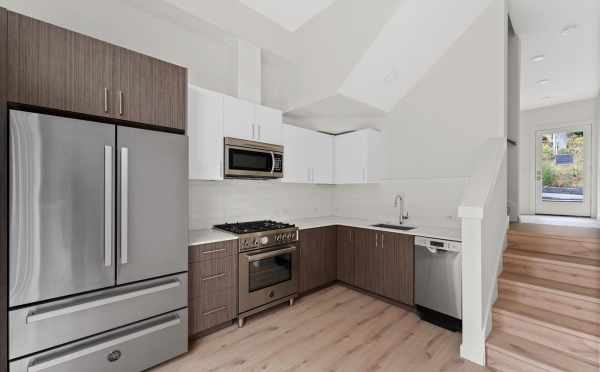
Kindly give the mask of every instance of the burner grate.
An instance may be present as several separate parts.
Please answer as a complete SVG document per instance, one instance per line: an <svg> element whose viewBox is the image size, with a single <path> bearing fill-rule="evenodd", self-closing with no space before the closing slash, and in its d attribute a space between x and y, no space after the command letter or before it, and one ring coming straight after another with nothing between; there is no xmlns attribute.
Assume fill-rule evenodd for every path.
<svg viewBox="0 0 600 372"><path fill-rule="evenodd" d="M285 223L269 220L262 220L260 221L256 221L240 223L227 223L219 225L216 225L213 227L223 230L231 232L237 234L244 234L275 230L290 228L296 227L292 224Z"/></svg>

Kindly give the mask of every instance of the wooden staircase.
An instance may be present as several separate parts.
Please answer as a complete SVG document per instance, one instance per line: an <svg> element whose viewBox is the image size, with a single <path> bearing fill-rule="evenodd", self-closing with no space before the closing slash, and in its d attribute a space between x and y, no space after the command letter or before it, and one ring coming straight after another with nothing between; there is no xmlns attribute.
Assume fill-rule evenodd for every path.
<svg viewBox="0 0 600 372"><path fill-rule="evenodd" d="M504 256L503 272L498 281L499 297L493 309L493 331L487 341L487 366L493 370L510 372L553 371L600 372L600 229L595 229L526 224L514 224L508 233L508 248Z"/></svg>

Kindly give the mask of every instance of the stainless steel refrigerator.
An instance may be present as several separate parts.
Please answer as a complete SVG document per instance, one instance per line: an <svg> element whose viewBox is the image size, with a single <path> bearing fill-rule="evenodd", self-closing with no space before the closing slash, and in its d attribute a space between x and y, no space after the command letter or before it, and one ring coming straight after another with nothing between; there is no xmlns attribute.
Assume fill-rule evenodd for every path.
<svg viewBox="0 0 600 372"><path fill-rule="evenodd" d="M144 369L187 351L187 194L187 141L184 135L152 131L15 110L10 110L9 129L9 354L11 371L134 371Z"/></svg>

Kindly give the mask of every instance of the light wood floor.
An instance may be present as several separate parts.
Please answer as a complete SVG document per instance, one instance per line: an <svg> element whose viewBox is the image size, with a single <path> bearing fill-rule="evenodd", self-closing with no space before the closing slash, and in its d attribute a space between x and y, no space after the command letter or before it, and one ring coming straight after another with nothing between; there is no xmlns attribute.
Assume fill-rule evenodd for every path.
<svg viewBox="0 0 600 372"><path fill-rule="evenodd" d="M300 299L293 307L283 306L250 318L242 329L232 326L197 341L191 346L190 353L154 369L153 372L244 371L309 371L313 372L330 371L358 372L373 371L447 372L456 371L475 372L488 370L459 359L460 335L420 321L416 315L394 306L341 286L334 286Z"/></svg>

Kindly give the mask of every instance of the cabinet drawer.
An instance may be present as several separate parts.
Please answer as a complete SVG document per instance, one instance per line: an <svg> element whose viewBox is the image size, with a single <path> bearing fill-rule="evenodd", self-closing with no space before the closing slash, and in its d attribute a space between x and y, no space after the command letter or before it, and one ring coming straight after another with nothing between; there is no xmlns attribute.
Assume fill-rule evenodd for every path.
<svg viewBox="0 0 600 372"><path fill-rule="evenodd" d="M189 297L192 298L200 297L203 293L207 293L215 291L225 291L234 286L236 277L234 268L235 260L233 256L223 258L191 263L189 268L190 278L190 290Z"/></svg>
<svg viewBox="0 0 600 372"><path fill-rule="evenodd" d="M175 312L116 330L103 335L83 340L71 345L11 362L9 368L10 372L32 372L36 371L55 372L77 372L81 371L92 372L120 372L141 371L184 353L187 351L187 309Z"/></svg>
<svg viewBox="0 0 600 372"><path fill-rule="evenodd" d="M143 319L185 307L187 303L187 274L179 275L111 289L55 302L9 311L9 341L10 359L33 353L125 325Z"/></svg>
<svg viewBox="0 0 600 372"><path fill-rule="evenodd" d="M237 254L238 244L238 240L231 240L228 241L204 244L190 247L189 258L189 262L199 262L208 260L212 260L222 258L230 256Z"/></svg>
<svg viewBox="0 0 600 372"><path fill-rule="evenodd" d="M204 294L200 297L190 300L190 335L196 334L207 329L234 319L237 312L237 302L234 295L234 288L221 291L216 291Z"/></svg>

